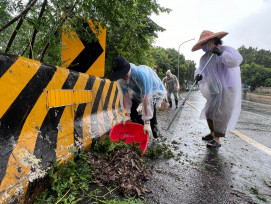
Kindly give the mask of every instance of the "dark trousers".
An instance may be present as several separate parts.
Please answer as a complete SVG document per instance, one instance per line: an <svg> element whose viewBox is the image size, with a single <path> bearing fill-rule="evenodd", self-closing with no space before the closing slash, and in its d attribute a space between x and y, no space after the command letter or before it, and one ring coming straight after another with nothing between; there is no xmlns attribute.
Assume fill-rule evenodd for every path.
<svg viewBox="0 0 271 204"><path fill-rule="evenodd" d="M136 100L132 100L131 114L130 115L132 122L138 123L144 125L144 121L142 120L141 115L138 114L137 109L140 103L139 104ZM152 129L153 136L156 137L158 133L157 121L156 114L156 104L154 104L153 116L150 120L151 129Z"/></svg>

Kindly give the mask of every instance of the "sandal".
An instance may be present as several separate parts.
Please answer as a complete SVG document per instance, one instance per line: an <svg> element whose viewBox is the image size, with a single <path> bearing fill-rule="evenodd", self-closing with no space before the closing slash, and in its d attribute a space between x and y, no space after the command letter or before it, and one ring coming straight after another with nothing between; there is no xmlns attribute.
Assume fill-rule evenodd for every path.
<svg viewBox="0 0 271 204"><path fill-rule="evenodd" d="M213 136L210 134L207 135L202 137L202 140L207 140L205 141L213 140Z"/></svg>
<svg viewBox="0 0 271 204"><path fill-rule="evenodd" d="M211 140L207 145L207 147L211 148L212 147L216 148L221 147L221 144L217 143L215 140Z"/></svg>

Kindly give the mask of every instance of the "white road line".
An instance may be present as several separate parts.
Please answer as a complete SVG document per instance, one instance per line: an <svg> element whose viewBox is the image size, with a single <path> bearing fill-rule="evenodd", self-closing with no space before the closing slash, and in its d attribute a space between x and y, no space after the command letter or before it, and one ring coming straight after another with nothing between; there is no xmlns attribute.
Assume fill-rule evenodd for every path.
<svg viewBox="0 0 271 204"><path fill-rule="evenodd" d="M254 140L243 134L236 130L232 130L234 131L229 131L232 133L238 136L242 139L244 140L255 147L263 151L271 156L271 149Z"/></svg>
<svg viewBox="0 0 271 204"><path fill-rule="evenodd" d="M254 140L247 136L243 134L236 130L234 130L230 131L230 132L238 136L242 139L244 140L255 147L268 154L271 156L271 149ZM196 110L200 112L200 109L188 102L185 102L189 105ZM248 112L249 113L255 115L259 117L261 117L265 118L265 117L260 115ZM248 111L243 111L246 112Z"/></svg>

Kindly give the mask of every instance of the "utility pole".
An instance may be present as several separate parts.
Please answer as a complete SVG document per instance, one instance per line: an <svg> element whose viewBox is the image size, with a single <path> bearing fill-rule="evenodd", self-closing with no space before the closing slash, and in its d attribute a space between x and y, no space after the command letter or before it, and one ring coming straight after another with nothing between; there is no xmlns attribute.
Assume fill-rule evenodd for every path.
<svg viewBox="0 0 271 204"><path fill-rule="evenodd" d="M195 40L195 38L188 40L181 43L178 48L178 70L177 68L178 72L178 82L179 80L179 55L180 57L179 50L181 45L192 40Z"/></svg>

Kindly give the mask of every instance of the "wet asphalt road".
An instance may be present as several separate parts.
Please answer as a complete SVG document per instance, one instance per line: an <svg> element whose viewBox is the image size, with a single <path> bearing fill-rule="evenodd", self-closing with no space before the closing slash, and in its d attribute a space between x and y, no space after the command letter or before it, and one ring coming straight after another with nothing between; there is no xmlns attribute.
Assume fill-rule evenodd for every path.
<svg viewBox="0 0 271 204"><path fill-rule="evenodd" d="M184 107L170 129L170 132L166 130L175 110L158 111L157 115L161 133L161 140L166 140L166 143L170 145L175 155L180 155L170 159L163 159L153 162L153 173L147 184L152 191L152 193L146 195L146 199L147 203L173 204L198 204L257 203L271 203L271 104L268 104L270 99L265 100L266 104L261 101L242 101L242 109L238 123L235 131L227 133L225 138L221 140L222 147L216 150L206 148L206 142L201 140L201 137L209 133L206 121L199 119L200 111L204 106L205 100L201 95L199 91L193 91ZM149 146L156 142L151 139Z"/></svg>

